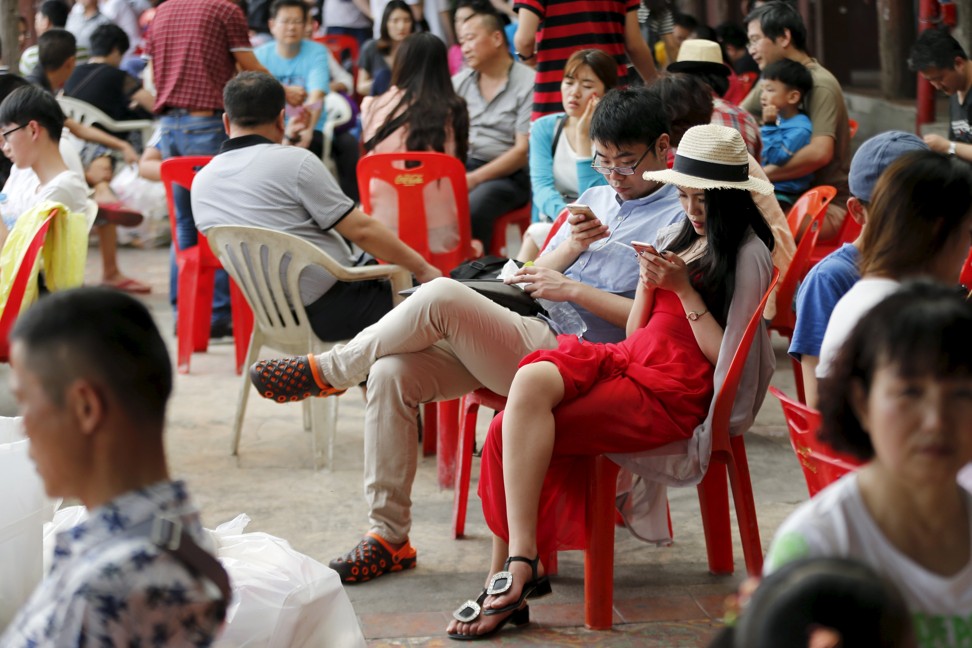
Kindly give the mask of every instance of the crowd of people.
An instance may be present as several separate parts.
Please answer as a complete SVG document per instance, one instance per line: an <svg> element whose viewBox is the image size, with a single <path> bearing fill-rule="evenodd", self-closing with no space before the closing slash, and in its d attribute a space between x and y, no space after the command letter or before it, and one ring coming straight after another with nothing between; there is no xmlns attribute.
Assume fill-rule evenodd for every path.
<svg viewBox="0 0 972 648"><path fill-rule="evenodd" d="M298 295L317 337L336 344L324 354L260 360L249 372L260 395L282 402L337 395L365 384L364 482L369 527L359 543L329 563L347 585L416 567L419 553L409 540L422 404L453 399L483 387L507 398L506 411L493 419L482 453L479 493L493 542L484 588L454 612L447 636L470 641L529 621L528 601L553 591L541 559L559 550L583 548L588 459L607 453L640 453L710 433L710 404L746 325L770 285L774 267L786 274L797 246L784 212L812 186L835 187L819 236L838 248L807 272L793 304L769 301L762 315L793 308L797 320L788 352L800 363L806 403L822 412L821 438L864 464L794 511L772 543L753 606L720 645L753 645L785 612L768 612L770 594L817 573L822 598L856 586L861 609L880 608L866 627L801 603L785 609L812 645L961 645L972 610L972 497L957 475L972 459L972 303L955 289L972 244L972 66L963 47L946 30L928 29L914 43L909 66L950 97L949 137L889 131L872 137L851 157L848 113L839 81L809 53L804 19L790 0L746 1L744 24L705 25L667 0L592 2L445 0L254 0L245 9L227 0L76 0L44 0L34 17L37 44L24 49L19 70L0 75L0 144L6 157L0 226L4 258L22 253L24 216L49 200L88 216L99 238L104 286L47 295L22 315L11 335L14 389L48 495L81 499L91 519L60 536L52 571L1 638L1 645L208 645L216 635L228 604L225 573L200 547L201 527L184 485L168 476L161 439L173 376L161 337L134 294L150 288L118 269L116 229L141 219L112 190L113 175L127 163L154 181L165 158L212 155L189 191L175 190L175 236L183 249L214 225L249 225L285 231L311 242L345 265L390 261L411 272L420 288L395 308L388 281L341 282L317 267L301 274ZM465 167L471 236L489 251L497 219L516 208L533 208L519 257L525 264L506 280L558 309L523 316L452 278L398 238L398 200L389 186L356 178L359 156L415 151L451 155ZM733 411L734 433L746 431L761 403L776 361L764 322L756 335ZM156 118L159 128L149 142L66 118L55 97L60 94L90 103L115 120ZM460 216L450 185L426 186L431 251L455 245ZM231 333L229 279L221 272L214 291L211 336ZM327 128L329 99L339 94L360 117L341 130ZM157 542L159 520L173 521L180 542ZM355 46L332 52L325 35L350 37ZM177 268L172 260L170 301L177 310ZM705 457L680 478L701 480ZM373 214L361 211L359 191L368 191Z"/></svg>

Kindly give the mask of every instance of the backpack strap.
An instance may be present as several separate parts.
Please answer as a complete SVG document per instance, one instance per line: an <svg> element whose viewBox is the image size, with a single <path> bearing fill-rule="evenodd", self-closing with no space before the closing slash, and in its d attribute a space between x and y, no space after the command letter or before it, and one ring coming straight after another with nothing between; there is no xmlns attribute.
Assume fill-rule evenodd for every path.
<svg viewBox="0 0 972 648"><path fill-rule="evenodd" d="M228 574L216 558L196 543L178 519L161 515L157 515L142 523L130 528L126 534L131 537L146 537L154 544L175 557L192 573L207 579L218 588L224 605L228 605L231 597L231 588Z"/></svg>
<svg viewBox="0 0 972 648"><path fill-rule="evenodd" d="M566 120L566 115L561 115L557 121L557 125L556 125L553 139L552 143L551 154L552 158L555 156L558 145Z"/></svg>

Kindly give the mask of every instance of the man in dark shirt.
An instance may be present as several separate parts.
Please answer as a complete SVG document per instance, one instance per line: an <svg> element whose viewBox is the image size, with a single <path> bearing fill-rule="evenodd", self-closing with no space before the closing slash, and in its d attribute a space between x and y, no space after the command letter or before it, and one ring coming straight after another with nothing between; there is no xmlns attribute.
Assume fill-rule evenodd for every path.
<svg viewBox="0 0 972 648"><path fill-rule="evenodd" d="M911 70L919 73L937 89L949 96L950 125L948 139L939 135L929 134L924 136L925 143L934 151L957 156L968 161L972 161L972 102L969 95L972 88L972 66L964 49L947 31L932 28L922 32L912 49L908 64Z"/></svg>
<svg viewBox="0 0 972 648"><path fill-rule="evenodd" d="M64 86L65 95L82 100L100 109L113 119L118 121L150 117L156 97L144 88L139 80L120 69L122 58L129 45L129 40L124 30L112 23L97 27L91 37L90 57L87 63L76 66Z"/></svg>

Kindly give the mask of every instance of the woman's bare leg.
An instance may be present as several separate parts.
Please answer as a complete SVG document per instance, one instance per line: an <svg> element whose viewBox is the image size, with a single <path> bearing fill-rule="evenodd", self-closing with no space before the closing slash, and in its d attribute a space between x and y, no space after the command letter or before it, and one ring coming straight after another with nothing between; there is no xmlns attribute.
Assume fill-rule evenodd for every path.
<svg viewBox="0 0 972 648"><path fill-rule="evenodd" d="M523 556L531 559L537 556L536 531L540 490L551 458L554 438L554 419L552 409L562 401L564 393L563 380L556 366L547 362L539 362L520 368L513 380L503 420L503 467L510 541L508 546L498 535L493 537L490 571L486 583L493 574L503 569L507 557L511 555ZM517 561L506 567L514 574L513 585L509 591L501 595L489 597L484 601L483 609L504 607L518 600L524 584L532 578L530 565ZM478 635L488 633L509 615L481 615L472 623L449 622L448 633Z"/></svg>
<svg viewBox="0 0 972 648"><path fill-rule="evenodd" d="M509 555L533 559L538 553L536 540L540 492L551 459L555 435L553 409L562 401L564 394L563 379L556 365L548 362L538 362L520 368L513 381L503 420L503 472L507 504L507 516L510 536ZM485 607L501 608L513 603L519 598L523 584L532 578L531 566L516 560L508 568L514 575L514 582L509 592L487 599Z"/></svg>

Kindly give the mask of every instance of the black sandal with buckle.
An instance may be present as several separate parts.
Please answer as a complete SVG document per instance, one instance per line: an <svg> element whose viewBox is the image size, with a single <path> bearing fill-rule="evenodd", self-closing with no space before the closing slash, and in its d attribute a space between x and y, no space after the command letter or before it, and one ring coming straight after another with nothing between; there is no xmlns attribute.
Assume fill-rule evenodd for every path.
<svg viewBox="0 0 972 648"><path fill-rule="evenodd" d="M498 572L493 575L486 590L487 595L493 596L505 593L513 586L513 576L509 569L510 564L515 561L527 563L532 568L532 579L523 585L519 599L515 602L501 608L491 608L483 611L484 616L495 615L505 613L519 608L527 598L537 598L553 593L548 576L538 576L539 555L532 560L521 556L509 556L505 562L503 571Z"/></svg>
<svg viewBox="0 0 972 648"><path fill-rule="evenodd" d="M488 632L478 635L471 635L455 633L448 633L449 639L464 641L472 641L484 639L492 636L510 622L517 626L522 626L530 622L528 605L521 608L514 610L495 627ZM453 618L462 623L470 623L476 620L483 613L482 606L485 599L489 594L488 590L484 588L479 595L476 600L468 600L452 613Z"/></svg>

